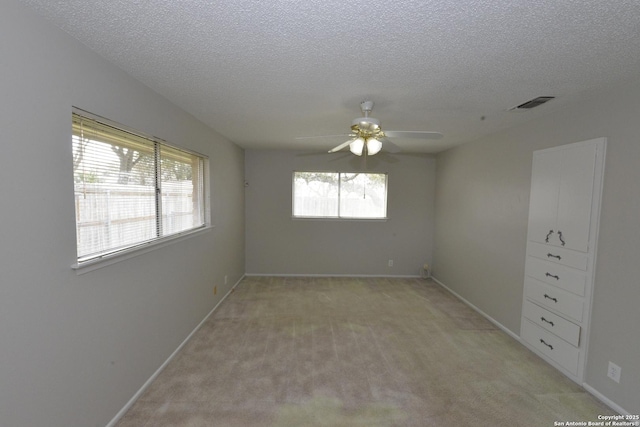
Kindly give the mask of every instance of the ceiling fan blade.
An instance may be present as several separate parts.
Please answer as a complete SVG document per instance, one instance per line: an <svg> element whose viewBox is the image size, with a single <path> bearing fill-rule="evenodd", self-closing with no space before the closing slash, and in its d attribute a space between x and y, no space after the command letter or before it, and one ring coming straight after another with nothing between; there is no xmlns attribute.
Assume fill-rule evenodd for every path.
<svg viewBox="0 0 640 427"><path fill-rule="evenodd" d="M339 151L346 147L354 141L355 140L351 139L335 147L328 151L328 153L331 153Z"/></svg>
<svg viewBox="0 0 640 427"><path fill-rule="evenodd" d="M311 139L324 138L328 138L345 137L354 136L351 134L340 134L336 135L329 135L311 136L297 137L294 139L299 140Z"/></svg>
<svg viewBox="0 0 640 427"><path fill-rule="evenodd" d="M400 147L399 147L388 139L386 138L378 138L383 144L384 150L390 153L397 153L401 151Z"/></svg>
<svg viewBox="0 0 640 427"><path fill-rule="evenodd" d="M421 139L440 139L444 136L439 132L419 131L386 131L385 129L384 134L388 137L408 138Z"/></svg>

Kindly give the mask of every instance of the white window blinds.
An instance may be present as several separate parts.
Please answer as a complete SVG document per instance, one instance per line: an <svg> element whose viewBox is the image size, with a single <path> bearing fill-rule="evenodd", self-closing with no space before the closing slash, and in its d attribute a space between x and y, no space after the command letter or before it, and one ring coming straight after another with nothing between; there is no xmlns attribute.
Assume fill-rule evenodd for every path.
<svg viewBox="0 0 640 427"><path fill-rule="evenodd" d="M72 121L72 136L78 264L152 242L173 235L205 226L204 179L206 157L173 147L154 139L121 129L112 123L108 123L73 112Z"/></svg>

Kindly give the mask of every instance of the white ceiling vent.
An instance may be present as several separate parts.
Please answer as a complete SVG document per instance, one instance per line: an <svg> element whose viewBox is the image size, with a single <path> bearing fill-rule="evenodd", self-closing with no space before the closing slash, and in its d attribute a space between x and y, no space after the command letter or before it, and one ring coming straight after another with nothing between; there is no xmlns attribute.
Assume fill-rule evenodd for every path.
<svg viewBox="0 0 640 427"><path fill-rule="evenodd" d="M524 110L528 110L534 108L556 98L552 96L542 96L530 100L524 103L517 106L511 108L510 111Z"/></svg>

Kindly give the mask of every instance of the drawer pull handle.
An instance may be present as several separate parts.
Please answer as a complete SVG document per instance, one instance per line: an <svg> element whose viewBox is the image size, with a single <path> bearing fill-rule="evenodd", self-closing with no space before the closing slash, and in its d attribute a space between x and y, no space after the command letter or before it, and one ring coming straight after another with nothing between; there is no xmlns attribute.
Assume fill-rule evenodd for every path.
<svg viewBox="0 0 640 427"><path fill-rule="evenodd" d="M540 342L551 349L552 350L553 350L553 346L549 344L548 344L542 339L540 339Z"/></svg>
<svg viewBox="0 0 640 427"><path fill-rule="evenodd" d="M555 324L551 321L549 321L543 317L541 317L541 321L545 322L549 324L553 327L554 325Z"/></svg>
<svg viewBox="0 0 640 427"><path fill-rule="evenodd" d="M545 242L548 243L549 243L549 237L555 232L552 230L551 229L547 235L546 234Z"/></svg>
<svg viewBox="0 0 640 427"><path fill-rule="evenodd" d="M559 260L561 260L561 256L552 254L550 253L548 253L547 256L549 258L555 258Z"/></svg>
<svg viewBox="0 0 640 427"><path fill-rule="evenodd" d="M549 299L553 301L555 302L553 303L557 303L558 302L557 298L552 297L548 296L550 295L544 294L544 298Z"/></svg>
<svg viewBox="0 0 640 427"><path fill-rule="evenodd" d="M557 275L553 275L547 272L545 275L547 277L551 277L557 280L559 280L559 276Z"/></svg>
<svg viewBox="0 0 640 427"><path fill-rule="evenodd" d="M562 232L560 231L558 231L558 236L562 246L565 246L565 241L563 239Z"/></svg>

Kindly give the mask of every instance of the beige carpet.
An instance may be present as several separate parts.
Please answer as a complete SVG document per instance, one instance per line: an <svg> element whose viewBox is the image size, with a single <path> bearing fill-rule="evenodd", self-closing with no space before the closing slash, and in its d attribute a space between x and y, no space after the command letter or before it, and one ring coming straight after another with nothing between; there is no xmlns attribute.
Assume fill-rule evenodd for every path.
<svg viewBox="0 0 640 427"><path fill-rule="evenodd" d="M615 413L433 282L420 279L346 278L293 278L249 277L242 282L121 420L118 427L141 426L279 426L376 427L399 426L553 426L555 421L597 421L597 415Z"/></svg>

